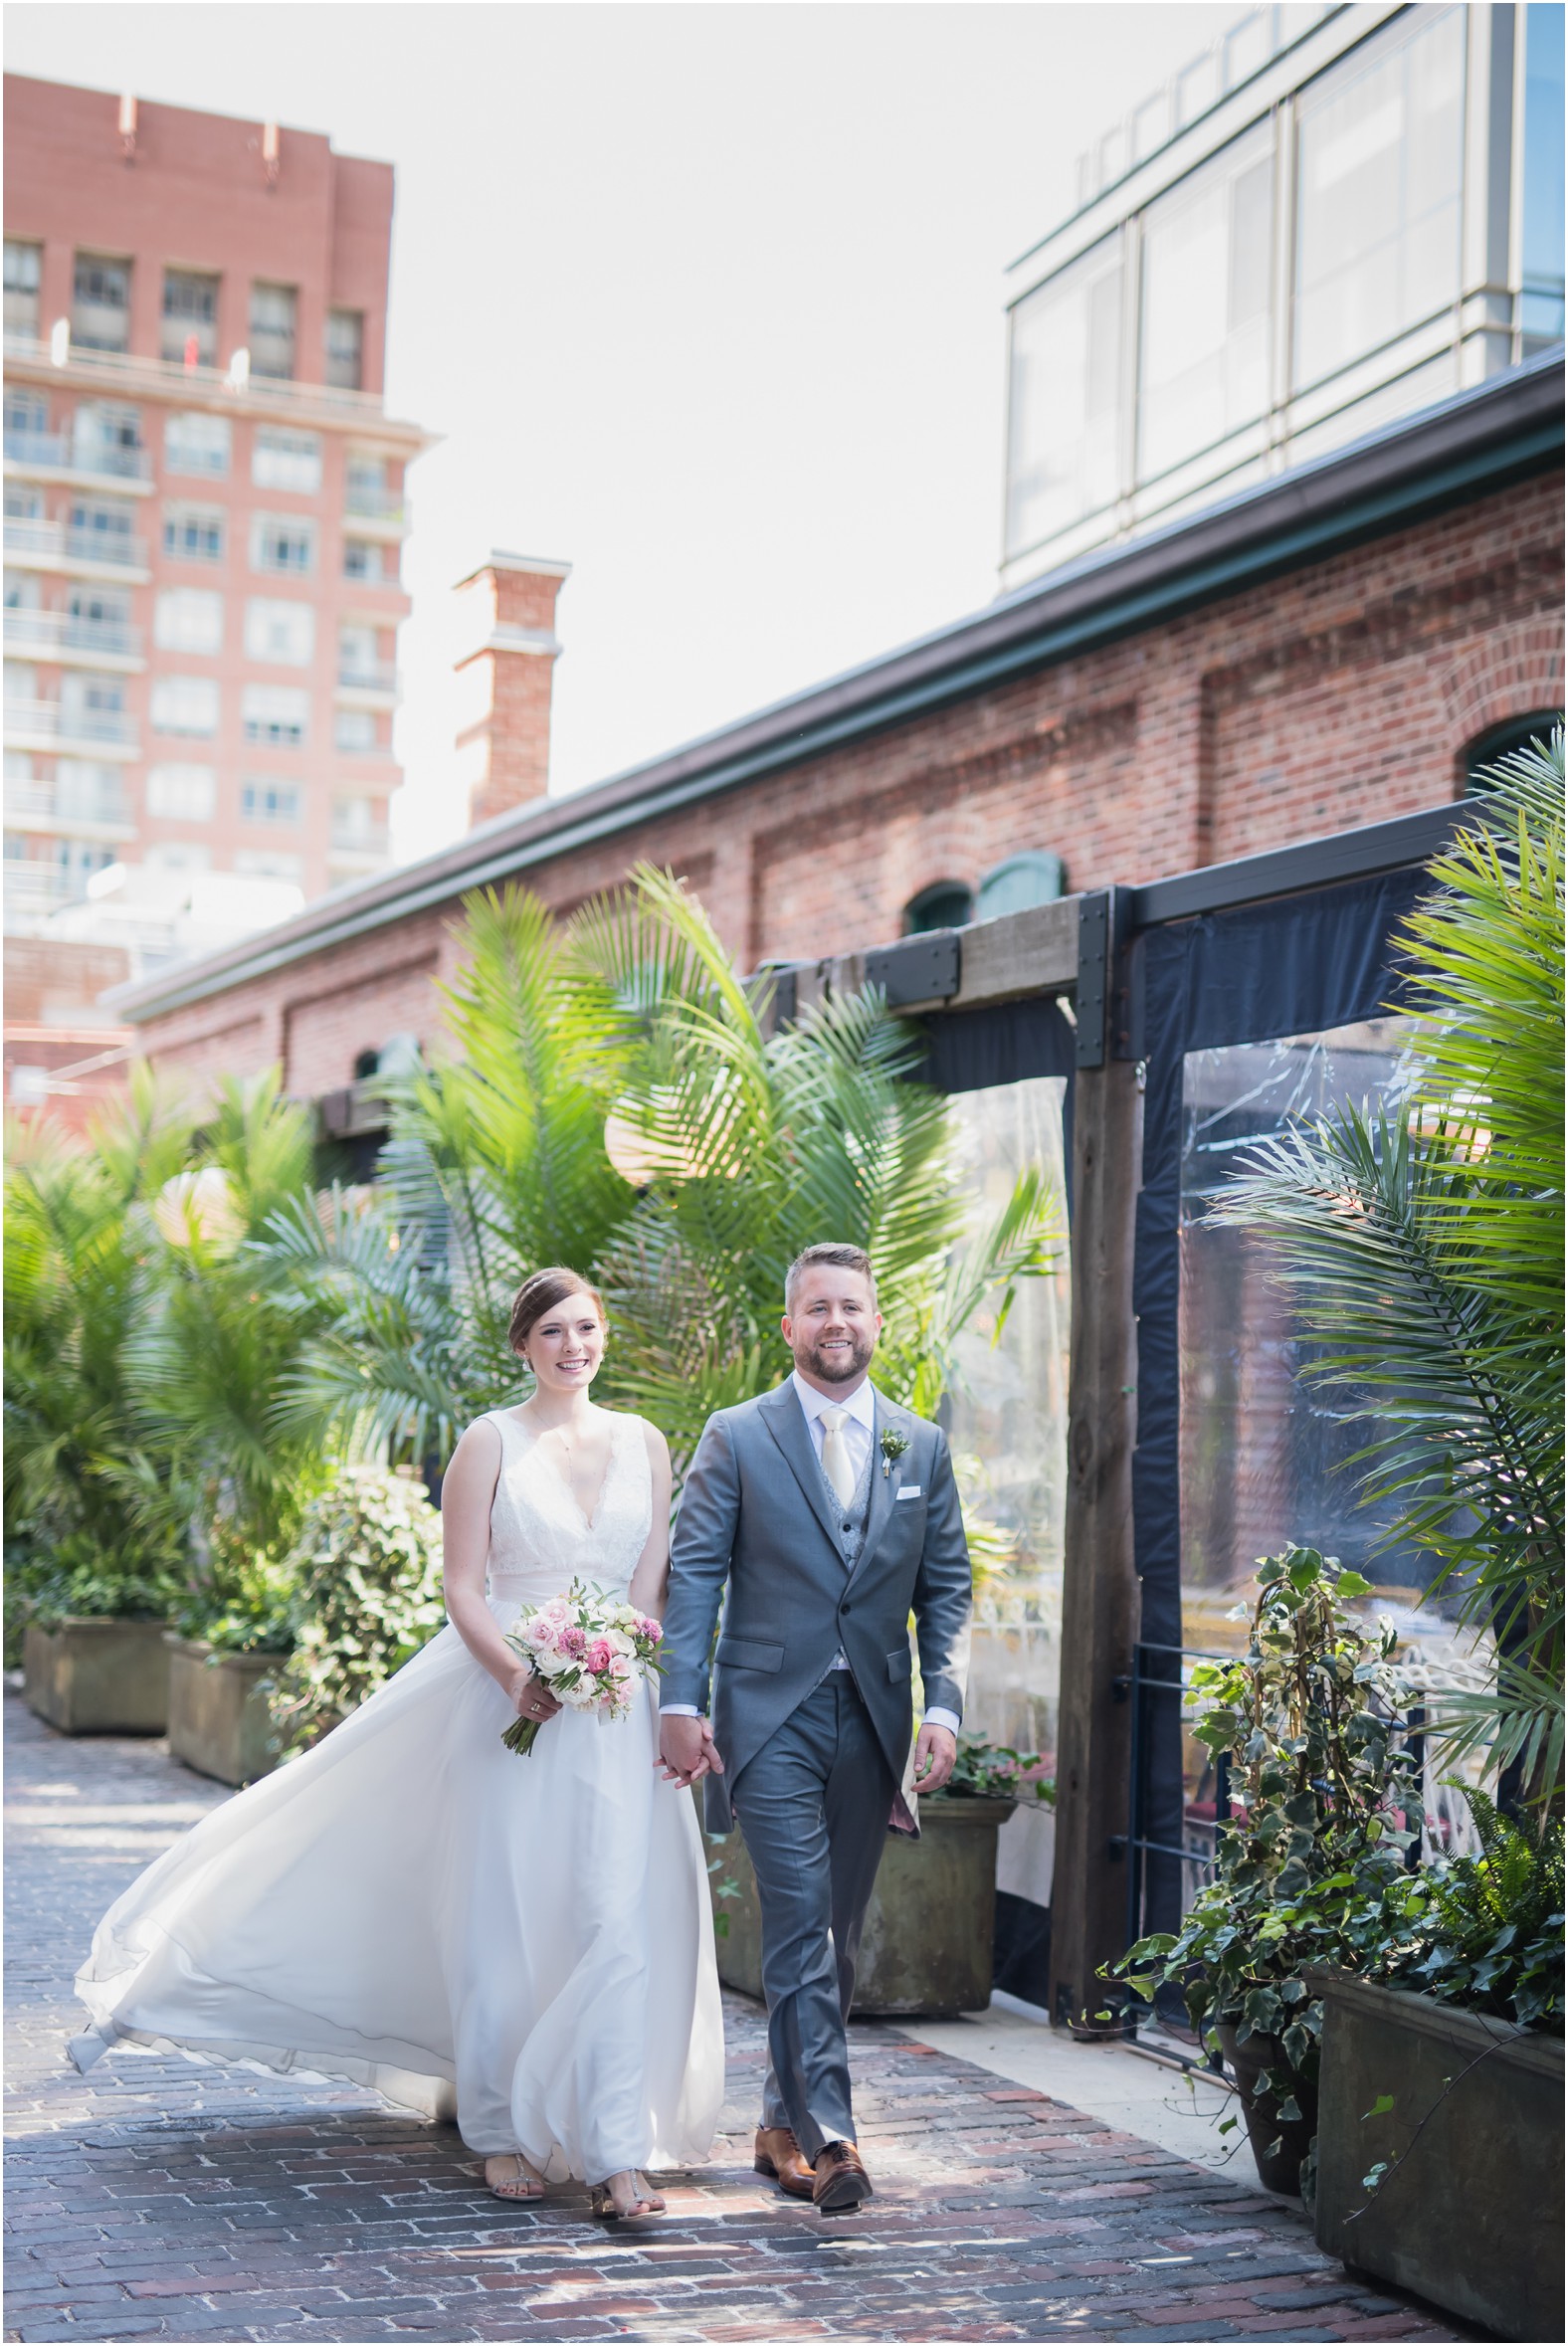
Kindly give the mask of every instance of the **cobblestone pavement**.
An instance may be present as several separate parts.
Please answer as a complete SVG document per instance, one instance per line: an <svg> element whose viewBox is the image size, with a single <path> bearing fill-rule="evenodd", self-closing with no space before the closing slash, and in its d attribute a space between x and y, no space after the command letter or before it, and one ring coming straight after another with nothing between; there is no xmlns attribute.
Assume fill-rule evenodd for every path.
<svg viewBox="0 0 1568 2346"><path fill-rule="evenodd" d="M1298 2213L1042 2096L874 2026L854 2032L865 2149L880 2195L859 2219L832 2229L752 2176L748 2154L764 2045L755 2007L729 1998L730 2092L712 2165L669 2187L670 2216L625 2238L589 2226L580 2188L530 2210L496 2203L454 2131L395 2112L367 2093L116 2053L81 2078L64 2051L80 2020L69 1986L98 1914L142 1865L225 1795L143 1741L61 1739L10 1698L8 1702L8 2339L449 2340L1256 2340L1448 2339L1460 2335L1417 2306L1354 2282L1317 2252Z"/></svg>

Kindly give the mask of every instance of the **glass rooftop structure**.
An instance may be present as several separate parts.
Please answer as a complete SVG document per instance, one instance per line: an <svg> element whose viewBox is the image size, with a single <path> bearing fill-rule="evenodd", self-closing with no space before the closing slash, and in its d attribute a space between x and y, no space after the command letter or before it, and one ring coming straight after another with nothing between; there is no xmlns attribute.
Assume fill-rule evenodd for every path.
<svg viewBox="0 0 1568 2346"><path fill-rule="evenodd" d="M1084 551L1219 499L1485 378L1562 339L1564 314L1564 10L1560 4L1259 7L1111 129L1078 162L1077 211L1008 272L1009 385L1002 589L1010 590Z"/></svg>

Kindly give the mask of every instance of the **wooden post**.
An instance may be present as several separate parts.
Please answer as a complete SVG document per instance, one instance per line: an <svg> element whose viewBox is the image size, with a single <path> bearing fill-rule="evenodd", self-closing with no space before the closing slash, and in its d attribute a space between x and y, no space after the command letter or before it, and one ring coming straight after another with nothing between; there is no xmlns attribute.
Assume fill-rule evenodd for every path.
<svg viewBox="0 0 1568 2346"><path fill-rule="evenodd" d="M1131 1460L1135 1428L1136 1339L1132 1305L1134 1217L1140 1170L1142 1106L1137 1068L1128 1060L1106 1059L1077 1072L1073 1162L1072 1320L1056 1841L1052 1917L1050 2008L1054 2021L1095 2030L1091 2016L1108 2005L1096 1968L1124 1950L1129 1852L1111 1845L1128 1831L1131 1706L1125 1695L1139 1620L1131 1505Z"/></svg>

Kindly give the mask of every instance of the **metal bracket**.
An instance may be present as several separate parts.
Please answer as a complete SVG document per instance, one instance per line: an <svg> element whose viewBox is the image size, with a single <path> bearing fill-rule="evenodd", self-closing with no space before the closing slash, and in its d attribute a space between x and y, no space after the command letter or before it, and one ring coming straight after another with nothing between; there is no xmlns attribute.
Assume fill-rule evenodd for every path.
<svg viewBox="0 0 1568 2346"><path fill-rule="evenodd" d="M944 929L915 935L895 945L866 952L864 966L866 984L883 988L889 1008L949 998L958 993L960 978L960 938L958 930Z"/></svg>
<svg viewBox="0 0 1568 2346"><path fill-rule="evenodd" d="M1123 886L1083 894L1079 899L1078 979L1076 997L1076 1066L1080 1069L1098 1069L1110 1058L1123 1059L1132 1056L1126 952L1130 923L1131 891Z"/></svg>

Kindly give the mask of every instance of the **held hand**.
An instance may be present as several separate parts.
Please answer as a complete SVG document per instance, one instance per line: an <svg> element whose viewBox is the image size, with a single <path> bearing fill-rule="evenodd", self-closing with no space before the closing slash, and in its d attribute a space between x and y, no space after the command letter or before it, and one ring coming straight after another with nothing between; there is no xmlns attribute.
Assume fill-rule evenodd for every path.
<svg viewBox="0 0 1568 2346"><path fill-rule="evenodd" d="M519 1717L541 1722L555 1716L562 1706L541 1679L531 1670L519 1671L507 1689Z"/></svg>
<svg viewBox="0 0 1568 2346"><path fill-rule="evenodd" d="M710 1726L706 1720L684 1715L666 1715L661 1718L660 1735L661 1760L658 1764L664 1780L685 1788L708 1773L723 1774L723 1766L714 1743Z"/></svg>
<svg viewBox="0 0 1568 2346"><path fill-rule="evenodd" d="M914 1787L917 1793L934 1793L949 1780L956 1760L957 1742L953 1733L941 1724L921 1724L915 1744Z"/></svg>

